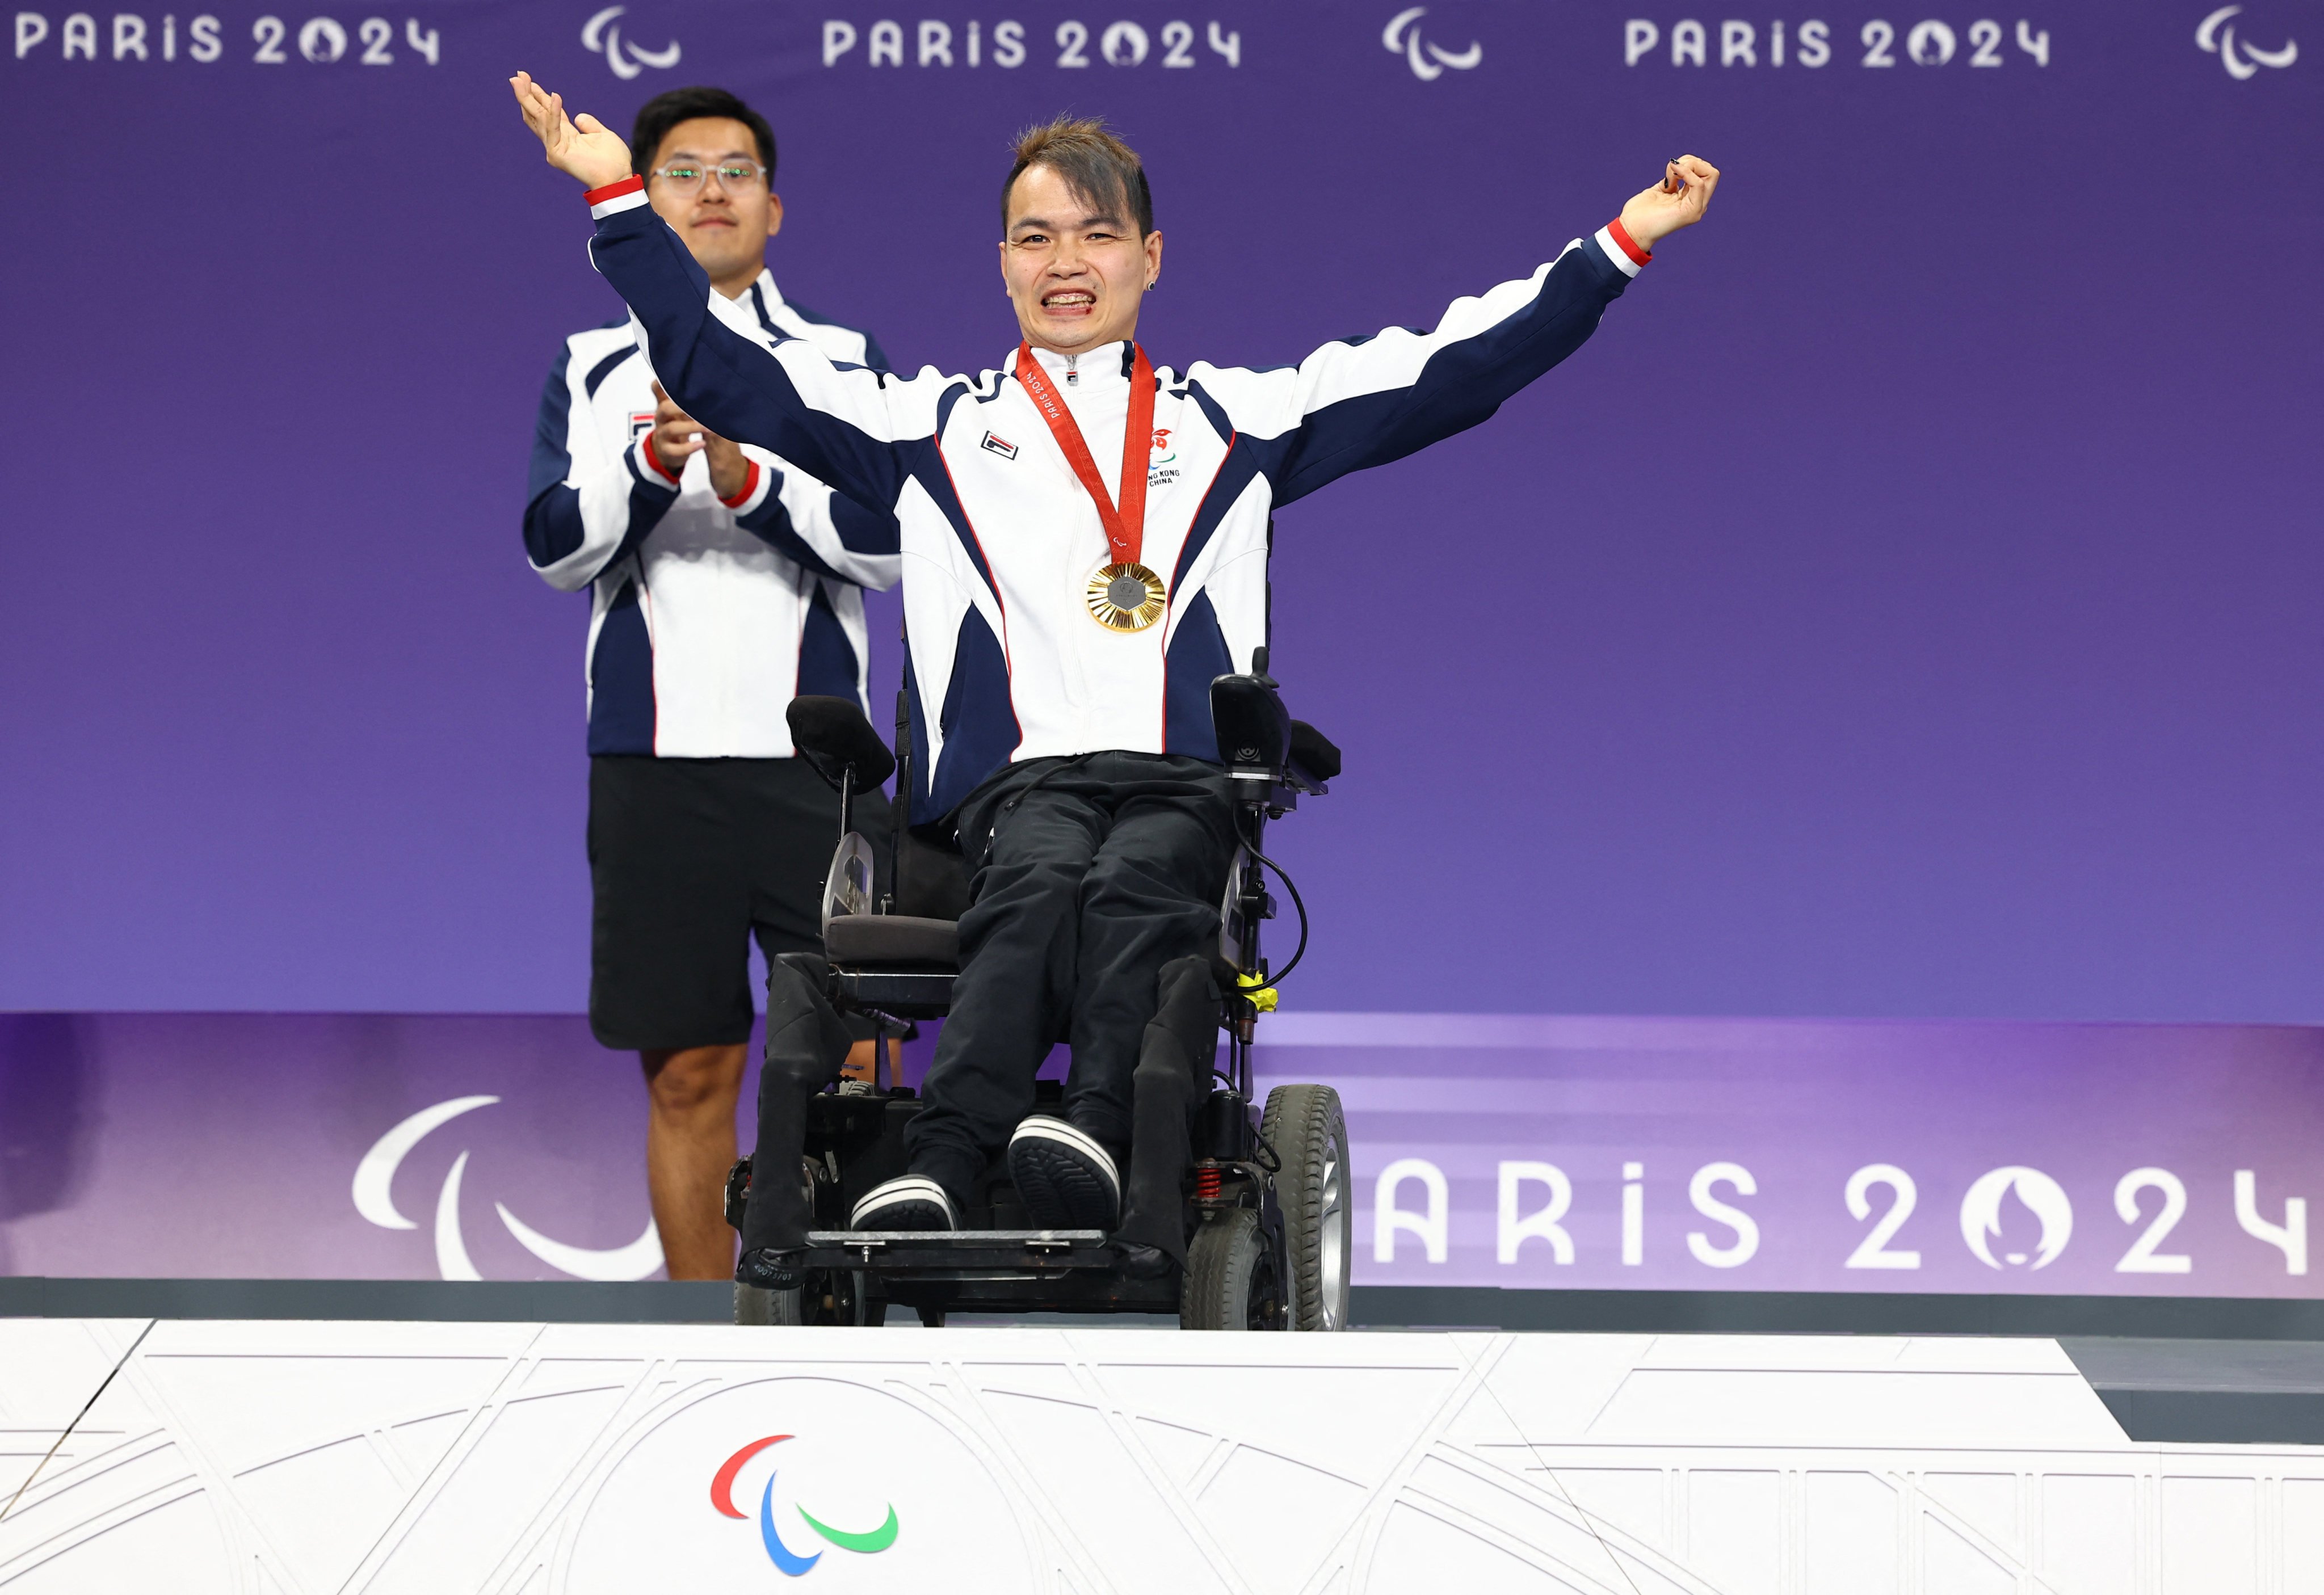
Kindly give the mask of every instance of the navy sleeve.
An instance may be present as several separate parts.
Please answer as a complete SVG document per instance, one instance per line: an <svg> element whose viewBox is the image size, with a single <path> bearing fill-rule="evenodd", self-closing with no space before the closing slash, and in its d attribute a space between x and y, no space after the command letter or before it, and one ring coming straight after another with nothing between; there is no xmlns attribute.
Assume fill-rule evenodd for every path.
<svg viewBox="0 0 2324 1595"><path fill-rule="evenodd" d="M1570 355L1592 336L1607 306L1627 288L1630 275L1610 261L1597 239L1578 240L1529 279L1504 284L1485 295L1455 302L1433 332L1395 327L1376 336L1324 346L1291 373L1255 373L1262 379L1287 379L1290 392L1274 397L1289 407L1291 425L1253 444L1279 504L1289 503L1346 474L1394 461L1487 419L1510 397Z"/></svg>
<svg viewBox="0 0 2324 1595"><path fill-rule="evenodd" d="M537 567L545 567L570 556L582 543L584 536L577 491L565 485L572 465L567 436L570 406L567 377L571 346L562 346L543 390L531 454L523 533L530 561Z"/></svg>
<svg viewBox="0 0 2324 1595"><path fill-rule="evenodd" d="M677 485L641 465L637 446L624 444L617 453L584 415L575 415L572 401L571 344L561 350L545 386L536 426L522 530L527 553L537 572L554 587L576 592L636 548L677 500Z"/></svg>

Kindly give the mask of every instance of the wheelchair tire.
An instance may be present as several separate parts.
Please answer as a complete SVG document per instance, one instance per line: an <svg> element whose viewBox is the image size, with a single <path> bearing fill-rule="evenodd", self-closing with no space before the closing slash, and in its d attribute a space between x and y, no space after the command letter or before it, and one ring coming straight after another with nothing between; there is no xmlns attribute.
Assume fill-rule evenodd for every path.
<svg viewBox="0 0 2324 1595"><path fill-rule="evenodd" d="M1277 1262L1259 1226L1259 1214L1249 1209L1230 1209L1201 1223L1190 1245L1182 1291L1181 1329L1197 1331L1264 1331L1288 1328L1290 1315Z"/></svg>
<svg viewBox="0 0 2324 1595"><path fill-rule="evenodd" d="M805 1323L802 1289L778 1291L737 1283L734 1288L733 1321L737 1325L752 1326L796 1325Z"/></svg>
<svg viewBox="0 0 2324 1595"><path fill-rule="evenodd" d="M1296 1330L1333 1332L1346 1328L1349 1314L1352 1230L1351 1175L1343 1111L1335 1090L1314 1083L1277 1086L1268 1094L1260 1133L1282 1163L1274 1181L1285 1227Z"/></svg>

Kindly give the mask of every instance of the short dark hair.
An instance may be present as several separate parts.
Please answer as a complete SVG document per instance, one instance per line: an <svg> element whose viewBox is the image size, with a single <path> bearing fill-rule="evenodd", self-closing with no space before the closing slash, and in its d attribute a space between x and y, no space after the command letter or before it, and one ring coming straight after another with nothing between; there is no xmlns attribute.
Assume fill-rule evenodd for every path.
<svg viewBox="0 0 2324 1595"><path fill-rule="evenodd" d="M1035 164L1050 168L1062 178L1075 199L1095 210L1122 205L1136 220L1141 238L1154 230L1150 189L1139 157L1099 118L1079 118L1062 115L1045 124L1025 129L1013 143L1014 161L1001 192L1004 237L1009 226L1009 202L1015 181Z"/></svg>
<svg viewBox="0 0 2324 1595"><path fill-rule="evenodd" d="M630 142L633 172L642 175L649 171L664 139L678 124L698 118L720 118L739 121L751 130L770 184L773 181L777 161L777 143L767 120L730 91L712 87L689 87L670 90L650 99L639 110Z"/></svg>

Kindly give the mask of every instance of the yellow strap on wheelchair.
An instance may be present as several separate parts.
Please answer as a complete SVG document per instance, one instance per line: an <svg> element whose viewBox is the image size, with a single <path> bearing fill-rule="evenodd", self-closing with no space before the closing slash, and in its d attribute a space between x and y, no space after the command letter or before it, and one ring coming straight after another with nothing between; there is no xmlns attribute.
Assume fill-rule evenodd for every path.
<svg viewBox="0 0 2324 1595"><path fill-rule="evenodd" d="M1259 1012L1273 1012L1277 1007L1278 994L1276 989L1267 984L1264 976L1240 973L1238 977L1238 984L1242 993Z"/></svg>

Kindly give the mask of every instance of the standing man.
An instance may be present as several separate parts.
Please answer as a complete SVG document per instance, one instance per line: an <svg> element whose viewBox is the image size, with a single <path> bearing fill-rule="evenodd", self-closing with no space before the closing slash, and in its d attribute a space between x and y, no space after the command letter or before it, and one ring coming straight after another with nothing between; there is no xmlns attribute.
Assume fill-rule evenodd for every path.
<svg viewBox="0 0 2324 1595"><path fill-rule="evenodd" d="M898 525L890 512L862 508L768 451L727 441L690 419L663 392L627 317L567 338L543 393L522 532L532 567L554 588L593 592L587 653L590 804L587 834L594 904L590 1024L602 1045L640 1053L649 1093L647 1164L651 1206L670 1278L728 1278L734 1262L722 1202L752 1012L747 939L754 934L766 954L819 948L820 891L837 830L838 798L792 748L784 713L795 694L864 698L867 650L861 587L887 588L898 579ZM726 90L690 87L658 96L639 112L630 146L654 211L678 233L743 333L767 345L801 338L844 368L886 370L871 336L825 320L784 300L763 262L767 242L781 229L775 139L766 120ZM859 827L874 835L888 822L879 792L857 797ZM869 1076L873 1043L859 1039L849 1072Z"/></svg>

